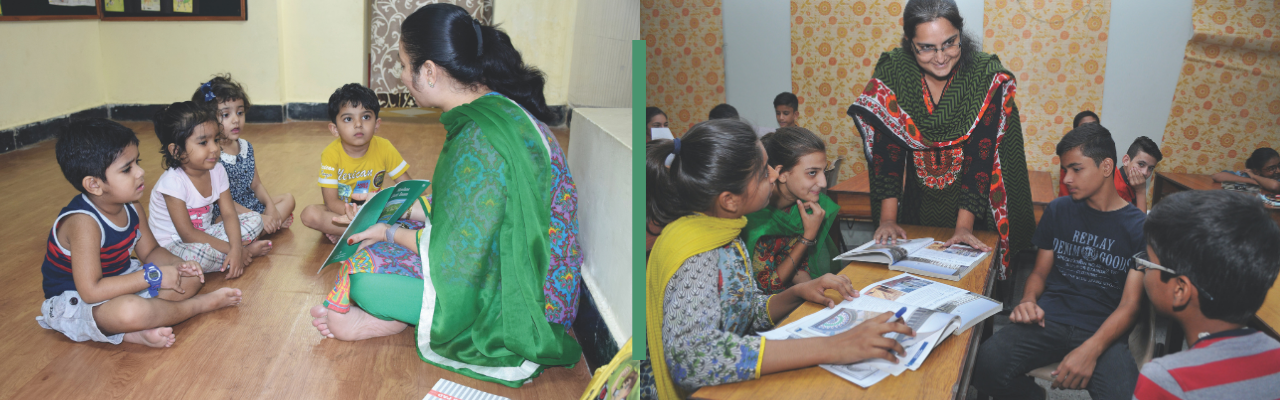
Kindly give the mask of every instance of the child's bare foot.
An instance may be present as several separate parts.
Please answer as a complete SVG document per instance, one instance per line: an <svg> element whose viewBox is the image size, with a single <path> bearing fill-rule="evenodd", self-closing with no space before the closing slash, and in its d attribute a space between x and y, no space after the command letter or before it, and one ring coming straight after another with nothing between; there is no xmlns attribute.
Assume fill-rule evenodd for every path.
<svg viewBox="0 0 1280 400"><path fill-rule="evenodd" d="M245 249L250 257L257 257L264 256L270 252L273 245L271 241L265 240L258 240L245 246Z"/></svg>
<svg viewBox="0 0 1280 400"><path fill-rule="evenodd" d="M166 348L172 346L176 340L176 338L171 327L160 327L146 330L128 333L124 335L123 341L131 343L146 345L146 346L159 348L163 347Z"/></svg>
<svg viewBox="0 0 1280 400"><path fill-rule="evenodd" d="M191 298L200 302L205 307L199 312L207 312L230 306L235 306L239 305L242 299L242 291L235 288L225 287L212 292L203 294Z"/></svg>
<svg viewBox="0 0 1280 400"><path fill-rule="evenodd" d="M336 244L340 239L341 235L325 234L324 235L332 244Z"/></svg>
<svg viewBox="0 0 1280 400"><path fill-rule="evenodd" d="M310 310L310 314L315 318L312 323L323 336L345 341L357 341L377 337L392 335L402 331L409 325L398 321L385 321L372 316L361 309L353 305L348 312L344 314L331 311L322 305L317 305Z"/></svg>
<svg viewBox="0 0 1280 400"><path fill-rule="evenodd" d="M291 213L281 224L279 228L280 229L288 229L291 225L294 219L293 215Z"/></svg>

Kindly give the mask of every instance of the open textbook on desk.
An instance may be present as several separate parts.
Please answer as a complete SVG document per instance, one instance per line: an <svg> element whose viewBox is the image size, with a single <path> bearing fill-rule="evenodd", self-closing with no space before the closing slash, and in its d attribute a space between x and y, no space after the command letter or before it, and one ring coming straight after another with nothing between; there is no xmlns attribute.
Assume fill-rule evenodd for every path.
<svg viewBox="0 0 1280 400"><path fill-rule="evenodd" d="M890 270L907 272L942 279L957 281L961 279L990 254L962 244L947 246L929 237L909 240L899 240L896 244L890 245L876 244L874 240L835 257L834 260L871 262L888 264Z"/></svg>
<svg viewBox="0 0 1280 400"><path fill-rule="evenodd" d="M949 336L958 335L1001 309L1002 304L987 297L948 285L906 274L902 274L870 285L861 290L861 296L851 301L847 300L830 309L825 309L773 330L760 333L765 339L776 340L832 336L849 330L866 320L886 312L894 312L906 308L901 319L916 332L915 338L891 332L885 336L901 343L906 353L898 357L898 363L893 363L880 359L872 359L845 365L820 365L825 369L862 387L868 387L891 375L897 376L906 370L916 370L938 344Z"/></svg>

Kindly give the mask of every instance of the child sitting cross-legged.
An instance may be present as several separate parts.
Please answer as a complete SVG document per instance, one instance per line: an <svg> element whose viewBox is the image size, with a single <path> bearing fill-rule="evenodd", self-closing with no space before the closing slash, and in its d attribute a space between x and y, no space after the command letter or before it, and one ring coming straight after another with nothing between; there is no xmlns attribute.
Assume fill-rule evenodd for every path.
<svg viewBox="0 0 1280 400"><path fill-rule="evenodd" d="M228 280L239 277L253 257L263 256L270 251L270 241L253 241L262 231L261 215L250 210L231 218L222 217L222 222L213 218L212 207L216 202L222 210L237 210L229 190L229 179L225 168L219 161L220 150L215 140L219 137L220 129L212 109L188 101L172 104L157 112L153 120L156 133L161 145L164 166L168 168L158 179L151 193L149 217L158 242L173 254L183 259L197 262L205 272L226 271Z"/></svg>
<svg viewBox="0 0 1280 400"><path fill-rule="evenodd" d="M176 339L172 326L195 315L238 304L241 300L241 289L225 288L197 296L204 280L200 265L176 257L158 244L144 218L134 204L144 193L144 172L139 163L138 140L132 130L106 119L73 120L59 136L56 146L57 160L66 179L80 192L58 215L49 234L45 260L42 266L44 301L37 322L43 328L57 331L76 341L95 341L116 344L127 342L156 347L170 347Z"/></svg>
<svg viewBox="0 0 1280 400"><path fill-rule="evenodd" d="M1280 228L1271 219L1259 199L1230 191L1215 190L1179 192L1163 199L1148 215L1144 228L1147 238L1146 251L1135 256L1135 268L1143 273L1143 286L1156 311L1173 318L1182 328L1190 345L1189 349L1152 360L1142 368L1133 399L1274 399L1280 396L1280 343L1265 334L1246 327L1246 323L1262 305L1280 270Z"/></svg>
<svg viewBox="0 0 1280 400"><path fill-rule="evenodd" d="M213 108L221 129L222 137L219 143L221 148L220 161L228 175L231 195L237 206L236 215L251 211L260 213L263 224L263 234L270 234L282 229L288 229L293 221L292 213L296 202L290 193L272 196L259 176L254 147L240 135L245 123L246 110L251 105L245 90L227 74L217 76L200 86L191 98L194 103ZM221 216L221 208L215 203L213 209L213 219Z"/></svg>
<svg viewBox="0 0 1280 400"><path fill-rule="evenodd" d="M375 136L381 121L378 115L380 107L375 93L366 87L353 83L342 86L331 95L328 105L329 129L336 138L322 152L319 179L323 203L307 206L300 215L305 226L321 231L332 242L336 243L347 227L336 223L334 219L346 216L346 204L353 202L361 203L369 197L381 190L411 178L407 172L408 164L388 139Z"/></svg>

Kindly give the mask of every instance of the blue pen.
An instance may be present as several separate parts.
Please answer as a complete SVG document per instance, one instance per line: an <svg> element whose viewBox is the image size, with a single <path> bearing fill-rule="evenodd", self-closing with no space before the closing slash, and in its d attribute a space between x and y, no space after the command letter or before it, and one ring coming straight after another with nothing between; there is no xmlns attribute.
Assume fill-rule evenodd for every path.
<svg viewBox="0 0 1280 400"><path fill-rule="evenodd" d="M887 323L892 323L898 321L907 310L907 307L902 307L901 309L896 312L894 316L892 316L888 321L887 319Z"/></svg>
<svg viewBox="0 0 1280 400"><path fill-rule="evenodd" d="M922 343L918 351L913 357L907 365L908 367L914 364L922 353L925 351L929 343L927 341Z"/></svg>

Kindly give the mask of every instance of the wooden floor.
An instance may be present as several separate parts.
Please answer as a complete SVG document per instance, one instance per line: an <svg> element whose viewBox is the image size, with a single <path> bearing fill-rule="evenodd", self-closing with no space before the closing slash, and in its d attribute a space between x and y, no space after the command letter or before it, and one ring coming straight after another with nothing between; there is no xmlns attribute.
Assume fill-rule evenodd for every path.
<svg viewBox="0 0 1280 400"><path fill-rule="evenodd" d="M170 349L155 349L133 344L75 343L56 331L40 329L35 320L43 299L40 268L49 229L59 210L78 192L63 177L55 160L53 139L0 156L0 206L0 333L0 398L26 399L127 398L347 399L366 398L422 399L440 377L512 399L578 399L590 378L583 361L571 369L553 368L520 389L475 380L431 366L418 358L413 328L393 336L352 343L323 339L311 325L307 309L320 303L335 281L335 267L316 275L319 264L333 247L320 234L295 221L292 228L264 238L275 242L272 255L255 259L242 277L227 281L220 272L209 275L203 292L231 286L244 290L242 305L198 316L174 327L178 342ZM272 194L291 193L299 200L295 220L303 206L321 201L317 180L320 152L333 138L324 122L294 122L281 124L249 124L242 136L254 145L261 178ZM415 178L430 178L445 136L441 124L397 117L394 122L384 121L378 134L389 139L410 163L409 173ZM161 172L158 142L150 123L126 122L138 134L147 184L143 205ZM562 146L568 149L567 132L557 132Z"/></svg>

